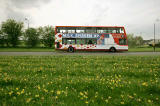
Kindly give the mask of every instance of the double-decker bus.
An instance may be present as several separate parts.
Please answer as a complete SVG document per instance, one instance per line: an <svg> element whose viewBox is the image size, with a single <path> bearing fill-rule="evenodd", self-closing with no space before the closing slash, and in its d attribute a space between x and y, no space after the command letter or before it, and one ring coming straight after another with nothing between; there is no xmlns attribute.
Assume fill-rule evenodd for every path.
<svg viewBox="0 0 160 106"><path fill-rule="evenodd" d="M109 51L113 52L120 51L128 51L127 36L124 27L120 26L56 26L55 29L55 49L58 50L66 50L69 52L73 52L78 50L89 51Z"/></svg>

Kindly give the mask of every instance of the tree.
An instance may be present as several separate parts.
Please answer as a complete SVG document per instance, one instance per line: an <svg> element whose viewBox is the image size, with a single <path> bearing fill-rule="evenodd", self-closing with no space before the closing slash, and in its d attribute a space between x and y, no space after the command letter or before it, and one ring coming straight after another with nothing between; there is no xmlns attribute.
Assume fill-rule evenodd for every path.
<svg viewBox="0 0 160 106"><path fill-rule="evenodd" d="M39 34L38 34L36 29L34 28L30 28L26 30L25 33L25 37L26 43L28 47L35 47L39 42Z"/></svg>
<svg viewBox="0 0 160 106"><path fill-rule="evenodd" d="M131 47L135 47L136 46L136 42L134 38L133 34L129 34L127 35L128 41L128 46Z"/></svg>
<svg viewBox="0 0 160 106"><path fill-rule="evenodd" d="M2 46L2 48L5 44L5 37L0 29L0 46Z"/></svg>
<svg viewBox="0 0 160 106"><path fill-rule="evenodd" d="M134 34L129 34L127 35L128 41L128 45L129 47L133 47L140 46L144 44L143 39L141 36L138 36L134 37Z"/></svg>
<svg viewBox="0 0 160 106"><path fill-rule="evenodd" d="M143 45L144 42L142 37L141 36L137 36L135 37L136 43L136 45L139 46Z"/></svg>
<svg viewBox="0 0 160 106"><path fill-rule="evenodd" d="M2 22L2 28L1 29L4 34L6 39L7 39L6 42L7 46L11 45L10 44L14 47L16 47L19 42L17 41L19 41L19 37L20 37L22 33L23 23L21 22L16 22L16 21L12 19L8 19L6 22Z"/></svg>
<svg viewBox="0 0 160 106"><path fill-rule="evenodd" d="M52 47L54 43L54 28L51 26L44 26L46 27L42 27L38 28L38 32L41 38L41 40L42 44L43 44L47 47Z"/></svg>

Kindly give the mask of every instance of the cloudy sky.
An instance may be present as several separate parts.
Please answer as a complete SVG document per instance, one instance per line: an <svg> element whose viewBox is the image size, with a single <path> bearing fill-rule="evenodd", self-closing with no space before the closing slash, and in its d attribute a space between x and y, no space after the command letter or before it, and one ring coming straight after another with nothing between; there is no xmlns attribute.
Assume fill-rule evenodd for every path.
<svg viewBox="0 0 160 106"><path fill-rule="evenodd" d="M127 34L128 33L133 33L136 35L141 35L145 39L149 39L153 38L153 24L156 23L156 38L160 38L160 0L0 0L0 8L1 6L0 13L0 23L10 18L25 22L26 23L24 25L27 26L27 22L26 22L25 21L25 17L29 18L30 22L30 27L35 27L49 25L55 26L58 25L90 25L115 26L125 26Z"/></svg>

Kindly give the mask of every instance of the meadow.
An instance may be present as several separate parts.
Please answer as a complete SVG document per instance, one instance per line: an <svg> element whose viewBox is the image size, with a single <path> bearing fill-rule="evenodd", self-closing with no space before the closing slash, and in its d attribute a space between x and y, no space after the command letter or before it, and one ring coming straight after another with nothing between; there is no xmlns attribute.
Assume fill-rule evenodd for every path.
<svg viewBox="0 0 160 106"><path fill-rule="evenodd" d="M23 47L11 48L13 47L8 48L10 47L0 47L0 52L53 52L57 51L53 48L38 47L31 48ZM137 47L133 48L129 48L127 52L152 52L155 50L151 47ZM160 52L160 48L156 47L156 51L155 49L156 52Z"/></svg>
<svg viewBox="0 0 160 106"><path fill-rule="evenodd" d="M160 56L82 56L75 56L0 56L0 105L37 105L56 105L79 106L83 105L90 106L122 105L131 106L135 105L144 106L160 106Z"/></svg>

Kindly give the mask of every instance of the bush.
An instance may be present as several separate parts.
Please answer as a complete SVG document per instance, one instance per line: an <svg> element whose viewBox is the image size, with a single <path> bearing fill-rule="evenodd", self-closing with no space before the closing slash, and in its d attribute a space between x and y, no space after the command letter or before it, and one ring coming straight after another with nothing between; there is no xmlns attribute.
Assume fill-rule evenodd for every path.
<svg viewBox="0 0 160 106"><path fill-rule="evenodd" d="M30 28L26 30L25 33L25 37L26 45L29 47L33 47L37 46L37 45L39 42L39 34L38 34L36 29L34 28Z"/></svg>

